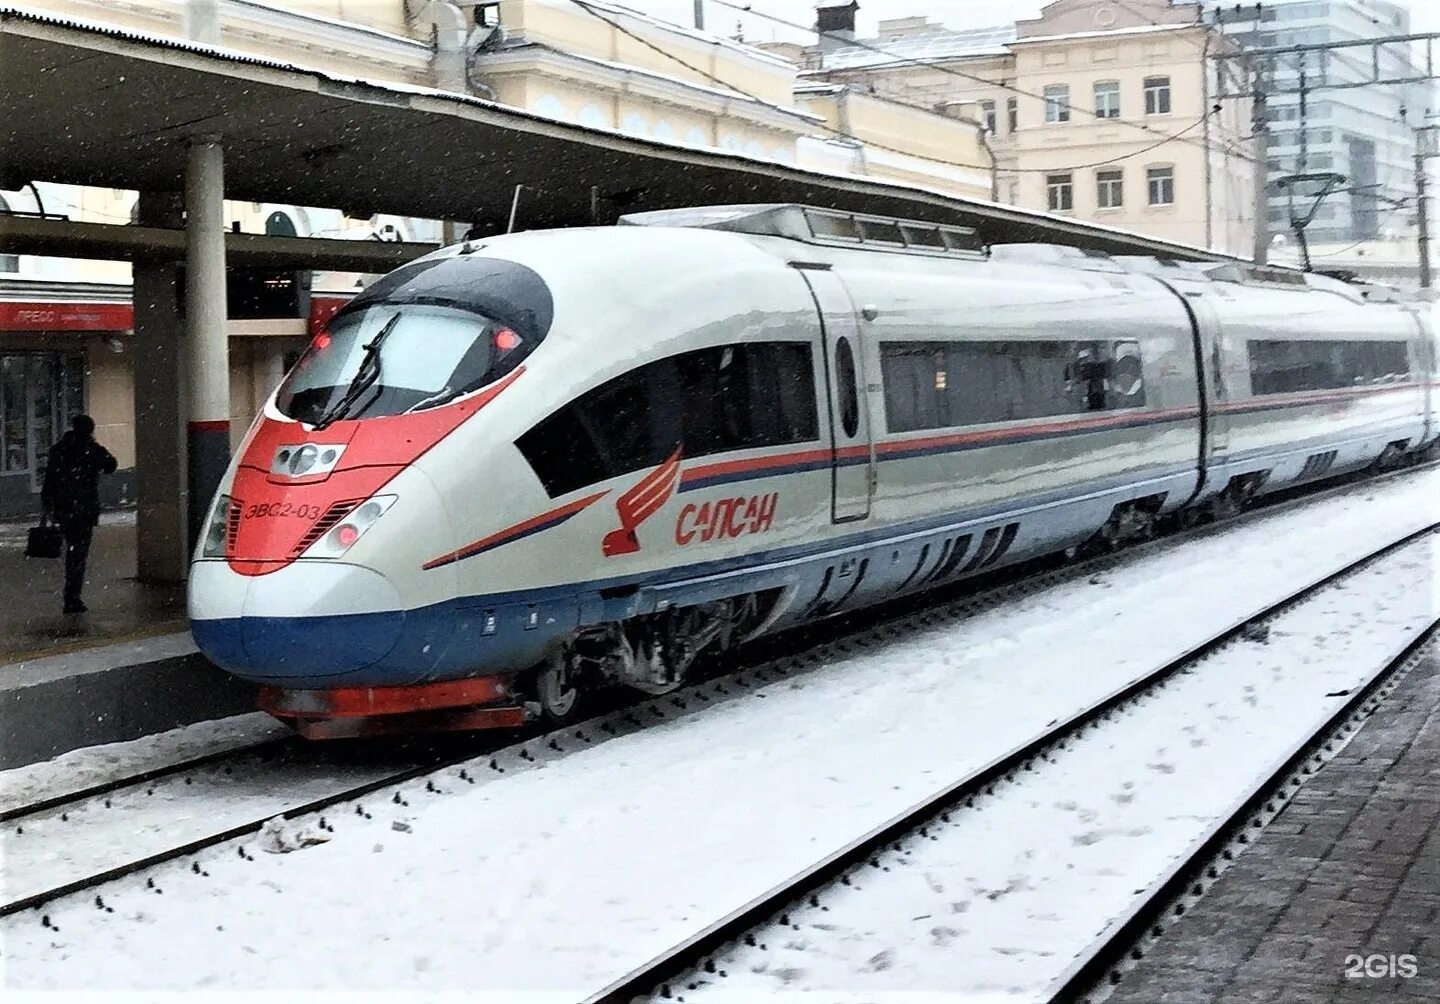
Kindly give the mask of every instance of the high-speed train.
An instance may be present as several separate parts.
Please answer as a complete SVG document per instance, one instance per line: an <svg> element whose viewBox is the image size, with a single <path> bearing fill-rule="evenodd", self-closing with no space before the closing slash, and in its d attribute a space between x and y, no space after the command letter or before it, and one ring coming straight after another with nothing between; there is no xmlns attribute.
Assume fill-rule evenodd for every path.
<svg viewBox="0 0 1440 1004"><path fill-rule="evenodd" d="M191 569L188 607L198 647L226 671L262 685L261 706L308 736L345 736L392 730L503 727L574 714L589 690L616 683L659 694L680 685L699 653L1100 538L1116 542L1148 533L1159 516L1234 510L1259 493L1360 468L1398 462L1440 439L1432 306L1381 287L1282 270L1109 256L1047 245L982 246L963 228L786 205L722 207L641 214L612 227L522 233L452 246L399 268L352 300L315 339L249 430L215 499Z"/></svg>

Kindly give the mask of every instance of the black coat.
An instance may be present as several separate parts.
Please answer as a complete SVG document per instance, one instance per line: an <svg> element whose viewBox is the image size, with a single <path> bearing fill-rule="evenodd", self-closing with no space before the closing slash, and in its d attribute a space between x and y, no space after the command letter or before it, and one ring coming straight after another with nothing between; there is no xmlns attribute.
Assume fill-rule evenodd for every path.
<svg viewBox="0 0 1440 1004"><path fill-rule="evenodd" d="M57 522L94 526L98 521L100 508L98 487L101 475L114 473L118 463L111 453L92 439L72 430L66 432L50 451L42 491L42 504Z"/></svg>

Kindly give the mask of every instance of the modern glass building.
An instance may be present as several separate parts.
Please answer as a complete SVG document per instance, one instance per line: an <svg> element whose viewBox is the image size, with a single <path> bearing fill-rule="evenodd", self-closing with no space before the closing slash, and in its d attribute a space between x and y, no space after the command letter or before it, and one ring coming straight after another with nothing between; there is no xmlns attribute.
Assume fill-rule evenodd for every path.
<svg viewBox="0 0 1440 1004"><path fill-rule="evenodd" d="M1372 49L1359 47L1335 52L1285 56L1272 68L1272 89L1292 92L1270 97L1267 110L1272 189L1276 178L1289 173L1334 171L1346 176L1340 191L1326 199L1306 233L1312 243L1368 240L1409 231L1414 225L1413 126L1421 123L1434 100L1430 83L1337 88L1329 85L1367 81L1373 78ZM1263 3L1223 3L1215 6L1223 30L1246 47L1290 46L1409 34L1411 30L1408 7L1388 0L1267 0ZM1380 79L1416 76L1413 57L1405 45L1393 45L1381 49ZM1269 212L1272 233L1290 233L1288 196L1277 191L1271 198ZM1302 68L1308 85L1304 117L1296 90ZM1308 208L1310 199L1297 199L1297 206Z"/></svg>

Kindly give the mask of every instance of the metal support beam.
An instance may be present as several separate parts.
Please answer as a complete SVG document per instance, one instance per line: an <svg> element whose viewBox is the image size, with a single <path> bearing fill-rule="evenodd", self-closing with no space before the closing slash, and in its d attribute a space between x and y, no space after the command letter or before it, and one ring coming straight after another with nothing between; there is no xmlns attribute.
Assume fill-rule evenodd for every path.
<svg viewBox="0 0 1440 1004"><path fill-rule="evenodd" d="M189 537L193 546L230 458L230 410L223 200L223 154L218 136L204 136L191 139L185 179L186 235L186 329L188 369L188 402L187 449L188 457Z"/></svg>
<svg viewBox="0 0 1440 1004"><path fill-rule="evenodd" d="M1303 60L1310 53L1319 54L1319 67L1323 74L1328 55L1344 56L1348 50L1361 49L1368 50L1369 78L1355 81L1309 85L1312 90L1323 88L1330 90L1421 82L1433 79L1433 46L1440 33L1422 33L1375 38L1248 49L1244 52L1216 54L1213 58L1220 64L1230 60L1252 61L1284 69ZM1297 94L1304 85L1285 76L1278 76L1268 82L1270 97ZM1382 67L1381 53L1384 46L1396 46L1395 59L1403 69L1387 73ZM1417 42L1425 45L1425 74L1419 76L1413 68L1412 46ZM1225 89L1223 80L1216 100L1256 96L1253 91Z"/></svg>

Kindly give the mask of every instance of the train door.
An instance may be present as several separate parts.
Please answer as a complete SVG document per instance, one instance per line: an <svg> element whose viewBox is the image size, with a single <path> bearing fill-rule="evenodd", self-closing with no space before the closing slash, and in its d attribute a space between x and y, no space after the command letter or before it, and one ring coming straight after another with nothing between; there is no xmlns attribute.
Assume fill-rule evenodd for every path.
<svg viewBox="0 0 1440 1004"><path fill-rule="evenodd" d="M861 343L861 332L854 305L842 281L828 267L798 266L810 288L820 316L830 426L833 439L832 470L832 519L836 523L866 518L869 514L875 479L875 459L871 436L864 354Z"/></svg>
<svg viewBox="0 0 1440 1004"><path fill-rule="evenodd" d="M1211 465L1223 463L1230 447L1230 419L1225 406L1232 392L1228 384L1222 325L1218 310L1209 291L1194 283L1174 283L1162 280L1186 308L1192 327L1193 347L1201 428L1200 479L1195 492L1208 494L1225 486L1214 483L1209 472Z"/></svg>

